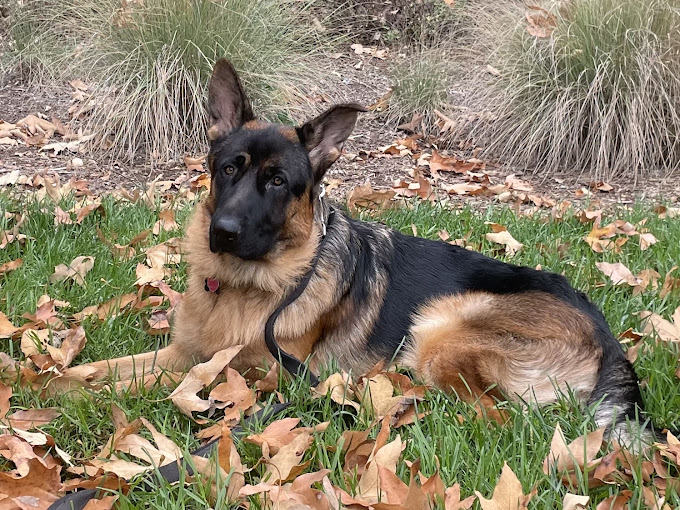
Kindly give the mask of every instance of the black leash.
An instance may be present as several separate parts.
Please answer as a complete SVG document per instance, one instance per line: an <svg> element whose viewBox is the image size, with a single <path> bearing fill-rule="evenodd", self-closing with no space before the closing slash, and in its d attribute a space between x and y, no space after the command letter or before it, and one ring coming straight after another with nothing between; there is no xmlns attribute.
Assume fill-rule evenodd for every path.
<svg viewBox="0 0 680 510"><path fill-rule="evenodd" d="M311 386L317 386L320 380L298 359L285 351L281 348L276 340L274 333L274 325L277 319L283 310L301 296L308 285L315 272L327 237L324 232L311 266L298 285L279 305L276 309L269 317L265 326L265 342L270 352L275 358L280 360L281 364L290 375L297 375L301 377L308 376ZM330 226L334 217L334 211L332 208L324 225L326 228Z"/></svg>
<svg viewBox="0 0 680 510"><path fill-rule="evenodd" d="M315 272L326 240L326 229L332 222L335 211L331 209L328 218L323 224L323 236L320 242L310 268L300 281L297 286L279 305L269 317L265 326L265 342L271 354L280 361L281 366L292 375L296 375L301 377L308 376L311 386L318 386L319 380L308 368L305 364L292 355L281 349L274 335L274 326L277 319L283 310L301 296ZM88 489L77 491L62 497L50 506L47 510L83 510L89 501L96 497L101 489ZM244 424L259 419L266 421L277 415L290 406L291 402L270 405L243 420ZM153 474L159 474L171 484L179 481L180 459L157 469ZM191 453L192 456L209 457L213 452L220 439L215 439ZM148 474L146 479L143 483L147 490L152 490L153 484ZM232 428L232 435L238 435L244 432L243 426ZM183 469L190 475L194 473L189 465L182 465ZM206 290L214 292L220 288L209 289L206 279Z"/></svg>

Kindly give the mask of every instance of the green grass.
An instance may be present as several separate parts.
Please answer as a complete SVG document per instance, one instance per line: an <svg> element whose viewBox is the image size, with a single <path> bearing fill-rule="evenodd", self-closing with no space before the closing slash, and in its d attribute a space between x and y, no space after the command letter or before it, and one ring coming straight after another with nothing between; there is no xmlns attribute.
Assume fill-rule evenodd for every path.
<svg viewBox="0 0 680 510"><path fill-rule="evenodd" d="M595 285L605 279L594 266L596 261L623 262L634 272L652 268L664 275L680 257L680 222L658 218L647 204L608 212L603 220L624 219L634 223L647 219L646 226L660 241L644 252L631 239L620 254L595 254L581 238L591 229L571 216L562 222L517 216L507 208L493 208L483 213L466 207L458 212L418 203L413 209L388 212L379 219L408 234L414 224L420 235L434 239L442 228L456 238L471 232L468 243L490 255L499 247L485 240L486 220L503 224L525 247L511 261L564 274L602 308L616 335L629 327L641 328L636 312L647 309L668 317L680 304L678 292L661 299L652 289L634 297L630 288ZM505 460L520 479L526 492L536 485L538 492L530 504L531 509L559 509L565 491L556 475L543 475L542 462L548 453L555 426L558 422L570 440L595 427L587 412L566 399L546 407L527 411L516 405L507 404L511 419L506 426L475 419L474 407L458 402L445 392L433 391L420 405L431 414L422 421L398 430L407 445L403 458L411 461L421 457L423 474L433 474L438 459L446 486L459 482L465 497L476 490L489 497ZM25 206L28 215L20 231L30 237L22 248L13 243L0 252L0 263L22 256L23 267L0 277L0 307L15 324L22 324L21 314L34 311L37 298L44 293L71 304L60 312L62 317L127 292L134 292L135 267L143 255L127 262L116 261L97 237L96 226L123 244L158 220L157 213L143 206L104 199L105 215L95 211L80 225L53 225L52 203L21 202L0 193L0 210L19 211ZM156 386L136 395L103 391L88 393L89 398L63 394L46 400L30 389L15 384L11 409L55 406L63 415L44 428L62 449L74 456L76 463L93 457L113 431L111 403L118 405L130 420L144 416L175 442L188 450L200 446L193 434L201 428L179 412L167 398L171 390ZM350 491L355 482L344 478L342 455L330 448L337 445L343 430L364 430L372 421L367 412L344 409L326 398L312 400L307 382L296 379L280 387L284 398L294 403L282 416L299 416L306 427L330 420L328 430L317 435L305 458L313 461L310 469L331 468L331 483ZM657 345L647 338L648 350L640 355L635 365L640 377L649 381L642 391L648 412L660 426L680 426L680 380L674 375L678 358L677 346ZM143 332L148 311L141 310L101 322L89 320L84 323L88 344L76 363L140 352L165 344L168 339L152 337ZM208 508L209 488L197 481L172 486L156 479L153 491L134 490L119 499L122 508ZM47 281L56 264L67 263L80 254L95 256L94 269L87 275L85 287ZM634 481L626 485L591 489L579 484L570 492L590 495L595 502L628 488L634 492L630 509L643 509L640 489ZM261 453L257 447L237 442L244 463L254 467ZM170 282L173 288L182 291L186 267L180 267ZM20 360L19 343L2 340L3 350ZM260 465L246 475L246 483L257 483L265 468ZM184 225L190 208L183 206L178 208L178 220ZM260 432L266 423L248 424L248 432ZM409 469L401 462L397 472L406 481ZM671 508L680 506L678 495L668 495ZM556 247L565 242L570 245L562 256ZM178 233L163 233L155 243ZM0 217L0 229L8 228L7 220ZM463 415L465 422L459 425L456 415ZM220 503L215 508L237 508ZM255 501L250 508L261 508Z"/></svg>
<svg viewBox="0 0 680 510"><path fill-rule="evenodd" d="M499 16L485 28L495 45L491 63L501 71L493 86L480 88L486 105L494 105L494 119L485 124L489 150L503 157L508 163L523 166L532 165L537 171L548 175L557 168L587 172L601 179L624 175L633 178L660 170L666 172L677 171L680 152L677 136L680 129L680 120L676 108L680 93L680 55L676 49L680 27L680 3L676 0L576 0L553 9L557 27L549 38L537 38L527 32L524 13L511 2L503 3L511 14Z"/></svg>

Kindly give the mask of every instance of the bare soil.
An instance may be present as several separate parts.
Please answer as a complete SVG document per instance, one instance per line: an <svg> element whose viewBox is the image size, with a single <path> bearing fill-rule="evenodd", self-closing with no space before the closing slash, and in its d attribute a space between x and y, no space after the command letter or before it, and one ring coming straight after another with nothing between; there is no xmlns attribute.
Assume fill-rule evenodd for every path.
<svg viewBox="0 0 680 510"><path fill-rule="evenodd" d="M112 161L106 154L89 152L86 147L79 148L79 153L62 152L58 155L35 146L0 144L0 176L16 170L28 176L41 172L55 172L65 179L72 175L89 180L92 191L112 190L122 186L129 189L141 188L153 179L173 180L179 177L196 175L196 171L188 171L182 160L149 163L140 157L138 161ZM395 181L408 178L416 163L411 156L389 156L379 149L409 135L386 124L385 112L372 111L361 115L354 133L345 146L345 154L329 171L328 180L334 183L330 192L332 198L342 201L350 189L368 181L377 189L391 187ZM538 178L497 161L487 160L485 171L493 183L502 183L507 175L514 174L532 185L536 194L552 197L557 200L586 201L597 200L603 204L628 203L640 199L680 201L680 178L651 177L637 183L622 179L609 183L614 190L578 196L575 192L590 184L586 175L556 174L546 178ZM391 88L385 72L386 62L370 56L357 56L348 46L342 56L329 60L329 73L319 79L319 89L324 88L321 102L355 102L365 105L375 105ZM15 77L0 85L0 120L13 123L29 114L39 115L49 119L54 116L66 123L69 117L68 109L72 103L73 88L65 83L29 87ZM452 201L485 205L495 198L480 196L453 196ZM453 184L466 181L463 176L447 172L440 183ZM461 103L465 104L465 87L453 87ZM462 158L470 158L470 149L464 151L450 151ZM82 166L73 166L73 158L82 159ZM436 150L438 144L435 138L427 144ZM77 121L72 128L78 129Z"/></svg>

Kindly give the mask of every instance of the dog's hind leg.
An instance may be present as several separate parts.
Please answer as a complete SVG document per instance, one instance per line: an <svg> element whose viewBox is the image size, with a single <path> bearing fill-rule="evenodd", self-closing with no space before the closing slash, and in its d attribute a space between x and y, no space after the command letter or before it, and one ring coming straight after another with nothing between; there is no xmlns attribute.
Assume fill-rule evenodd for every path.
<svg viewBox="0 0 680 510"><path fill-rule="evenodd" d="M595 338L592 321L583 313L566 303L545 293L533 292L505 295L473 292L436 299L419 310L411 330L412 342L403 359L404 363L413 368L426 380L444 389L453 388L462 399L474 400L483 393L494 395L503 394L530 402L543 403L554 401L561 392L573 391L581 400L586 400L596 386L603 351Z"/></svg>
<svg viewBox="0 0 680 510"><path fill-rule="evenodd" d="M173 344L155 351L108 360L104 360L77 366L69 369L69 373L76 377L80 376L89 381L99 381L111 376L121 381L135 379L140 379L145 376L152 375L157 376L164 372L182 372L194 365L193 360Z"/></svg>

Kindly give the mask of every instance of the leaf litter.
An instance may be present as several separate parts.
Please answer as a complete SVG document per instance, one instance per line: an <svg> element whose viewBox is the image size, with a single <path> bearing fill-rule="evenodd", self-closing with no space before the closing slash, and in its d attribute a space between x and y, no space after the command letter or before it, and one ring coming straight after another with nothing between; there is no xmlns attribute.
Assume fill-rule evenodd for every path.
<svg viewBox="0 0 680 510"><path fill-rule="evenodd" d="M169 397L181 411L203 424L207 421L200 415L220 413L220 420L205 437L220 437L217 467L204 459L195 459L198 474L215 482L218 471L229 481L229 500L258 497L282 507L337 508L341 502L363 508L391 510L432 507L434 501L443 501L446 509L469 508L477 498L482 509L526 508L536 490L525 493L511 469L506 464L489 500L480 493L462 498L459 483L446 488L437 472L426 478L420 472L418 459L408 463L410 476L407 484L397 474L406 444L398 434L389 442L391 431L426 416L417 409L427 389L413 385L406 376L379 368L355 380L347 374L335 373L314 390L314 398L324 398L370 417L374 423L365 430L345 431L338 446L343 455L343 478L358 482L351 493L331 483L331 472L312 463L309 451L316 437L322 437L328 423L305 428L296 417L271 422L260 434L252 434L244 440L261 449L261 478L247 478L256 484L246 484L245 474L254 468L243 465L229 431L242 417L257 410L259 394L277 390L278 368L251 388L240 374L227 366L238 349L217 356L186 375ZM51 501L76 487L102 483L105 472L119 489L123 482L166 462L176 462L183 451L143 418L118 423L112 437L95 458L82 460L80 466L69 466L69 457L55 445L53 439L39 430L59 417L59 411L51 408L10 410L11 387L0 386L1 453L16 466L0 483L0 495L33 508L47 508ZM165 333L169 325L162 304L170 304L169 313L183 297L166 283L171 267L181 262L181 244L177 238L144 249L145 263L138 265L138 290L91 306L66 318L60 316L58 300L45 299L37 304L35 312L24 314L25 324L17 326L0 311L0 336L23 339L26 361L18 363L6 356L1 359L5 372L15 374L22 383L41 388L67 388L73 383L88 387L87 376L68 371L87 340L80 322L90 317L100 320L148 307L161 326L150 329ZM354 196L354 209L403 207L403 199L432 200L441 186L446 195L479 192L548 209L558 221L571 206L534 195L529 184L512 175L494 185L484 162L439 153L419 154L418 139L401 139L397 147L423 162L422 169L395 183L392 190L375 190L369 184ZM633 478L637 457L615 445L609 453L602 454L601 430L569 442L557 427L545 469L556 471L565 483L574 485L574 478L587 475L587 485L614 485ZM594 223L591 243L603 252L618 252L628 238L639 235L641 250L650 249L658 240L642 226L616 220L601 228L602 210L582 210L583 223ZM665 487L678 483L659 461L644 464L644 499L648 508L663 508ZM658 291L660 274L651 268L634 275L622 265L597 265L616 284ZM142 233L126 245L107 244L110 250L133 258L151 235L178 229L174 216L161 207L155 228ZM645 333L665 342L678 342L678 309L670 321L652 312L641 312ZM68 211L53 208L60 224L71 226L81 222L94 211L103 211L98 200L87 200ZM54 272L56 277L83 286L95 260L85 256ZM45 178L38 184L44 195L56 201L83 186L73 181L62 186L57 179ZM661 457L677 464L680 450L677 440L669 436L668 445L657 445ZM512 241L500 243L509 255L521 248L503 225L490 224L491 234L507 234ZM464 175L466 188L443 188L442 174ZM672 267L666 274L660 293L676 292L678 279ZM588 503L588 496L566 494L563 508L580 508ZM15 228L3 233L3 243L21 242L20 220L17 216ZM155 188L135 198L156 210ZM625 491L600 503L625 504L629 498ZM110 508L116 496L97 501L93 506ZM19 263L15 267L2 265L6 274L19 268ZM42 486L34 490L27 487L39 479ZM376 424L381 428L373 438Z"/></svg>

